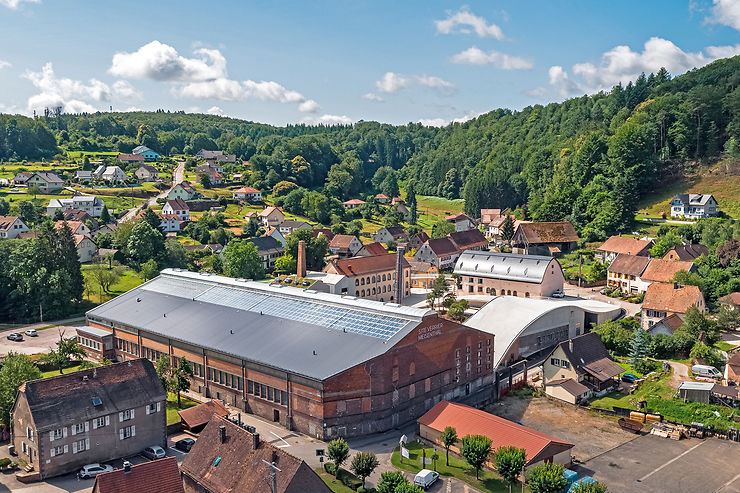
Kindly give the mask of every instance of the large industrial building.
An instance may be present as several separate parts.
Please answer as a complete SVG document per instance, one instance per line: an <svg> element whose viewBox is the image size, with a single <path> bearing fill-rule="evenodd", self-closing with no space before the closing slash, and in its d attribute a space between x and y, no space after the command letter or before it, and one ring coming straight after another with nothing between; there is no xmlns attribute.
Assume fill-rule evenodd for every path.
<svg viewBox="0 0 740 493"><path fill-rule="evenodd" d="M112 334L115 356L119 361L144 357L153 361L165 355L190 361L195 371L192 390L321 439L360 435L387 430L416 419L442 400L452 400L476 392L483 398L493 379L493 334L439 318L434 311L295 288L176 270L164 270L160 276L88 312L87 324Z"/></svg>
<svg viewBox="0 0 740 493"><path fill-rule="evenodd" d="M619 306L592 300L576 299L531 299L509 296L498 296L491 300L465 322L467 326L487 332L495 337L496 343L493 362L495 367L504 366L552 348L560 342L588 332L592 326L619 317L622 311Z"/></svg>

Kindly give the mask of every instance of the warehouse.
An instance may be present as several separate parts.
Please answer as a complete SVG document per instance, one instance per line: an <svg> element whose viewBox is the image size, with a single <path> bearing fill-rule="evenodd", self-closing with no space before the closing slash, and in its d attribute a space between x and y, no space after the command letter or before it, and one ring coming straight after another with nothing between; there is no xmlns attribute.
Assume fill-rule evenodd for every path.
<svg viewBox="0 0 740 493"><path fill-rule="evenodd" d="M387 430L416 419L442 399L451 400L474 393L485 399L480 389L492 382L493 335L440 318L433 311L295 288L176 270L164 270L160 276L88 312L88 325L112 332L117 360L145 357L153 361L164 355L190 360L194 369L192 390L321 439L360 435Z"/></svg>

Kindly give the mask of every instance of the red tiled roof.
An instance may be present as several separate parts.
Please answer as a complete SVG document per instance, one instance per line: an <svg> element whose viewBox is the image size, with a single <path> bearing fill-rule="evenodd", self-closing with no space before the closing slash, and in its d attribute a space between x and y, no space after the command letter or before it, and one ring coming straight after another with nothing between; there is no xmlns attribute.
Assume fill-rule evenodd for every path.
<svg viewBox="0 0 740 493"><path fill-rule="evenodd" d="M4 231L9 229L18 218L17 216L0 216L0 230Z"/></svg>
<svg viewBox="0 0 740 493"><path fill-rule="evenodd" d="M60 220L55 222L54 228L58 231L62 229L64 224L66 223L71 231L73 232L77 231L80 226L84 226L84 223L80 221L66 220Z"/></svg>
<svg viewBox="0 0 740 493"><path fill-rule="evenodd" d="M650 309L658 311L668 311L678 313L685 313L692 306L696 306L700 299L703 299L702 293L697 286L685 285L687 286L679 285L674 288L674 284L666 283L653 283L648 286L642 306L643 310Z"/></svg>
<svg viewBox="0 0 740 493"><path fill-rule="evenodd" d="M533 464L572 448L574 445L508 420L463 404L442 401L417 420L419 423L441 432L448 426L455 427L458 437L477 434L487 436L492 442L492 450L498 449L503 446L515 446L526 450L527 464Z"/></svg>
<svg viewBox="0 0 740 493"><path fill-rule="evenodd" d="M131 466L129 473L121 469L97 475L93 489L94 493L184 493L183 482L179 471L176 457L171 456L160 459Z"/></svg>
<svg viewBox="0 0 740 493"><path fill-rule="evenodd" d="M341 234L337 234L331 239L330 243L330 247L335 248L349 248L350 244L356 237L352 235Z"/></svg>
<svg viewBox="0 0 740 493"><path fill-rule="evenodd" d="M141 161L143 162L145 160L144 156L137 154L124 154L120 153L117 157L119 161Z"/></svg>
<svg viewBox="0 0 740 493"><path fill-rule="evenodd" d="M572 395L577 397L582 395L586 393L589 389L584 385L570 378L566 379L554 380L546 384L549 386L560 386L570 393Z"/></svg>
<svg viewBox="0 0 740 493"><path fill-rule="evenodd" d="M648 257L622 254L620 253L609 266L608 270L609 272L625 274L637 276L641 276L650 262L650 258Z"/></svg>
<svg viewBox="0 0 740 493"><path fill-rule="evenodd" d="M656 281L666 283L672 282L676 273L682 270L689 271L693 268L693 262L664 260L662 259L653 258L650 261L642 276L641 277L646 280Z"/></svg>
<svg viewBox="0 0 740 493"><path fill-rule="evenodd" d="M175 210L189 210L189 207L185 201L181 199L176 199L172 200L168 200L165 204L169 204L172 209Z"/></svg>
<svg viewBox="0 0 740 493"><path fill-rule="evenodd" d="M333 261L330 265L340 274L352 277L369 274L375 272L392 270L395 268L396 254L390 253L386 254L366 257L355 257L347 259L341 259ZM402 267L405 269L410 267L409 263L404 257L402 261Z"/></svg>
<svg viewBox="0 0 740 493"><path fill-rule="evenodd" d="M445 217L445 220L449 222L455 222L463 220L469 220L474 222L469 216L464 213L460 212L460 213L449 215Z"/></svg>
<svg viewBox="0 0 740 493"><path fill-rule="evenodd" d="M722 303L731 304L736 306L740 306L740 292L734 292L720 298L718 299Z"/></svg>
<svg viewBox="0 0 740 493"><path fill-rule="evenodd" d="M381 193L380 193L375 196L376 199L384 199L388 200L390 198L385 195Z"/></svg>
<svg viewBox="0 0 740 493"><path fill-rule="evenodd" d="M612 252L630 255L638 255L646 251L653 243L651 240L642 240L635 238L616 236L612 236L604 242L596 251Z"/></svg>
<svg viewBox="0 0 740 493"><path fill-rule="evenodd" d="M179 221L179 217L177 215L173 214L161 214L161 218L164 220L175 220Z"/></svg>
<svg viewBox="0 0 740 493"><path fill-rule="evenodd" d="M425 242L430 248L437 256L450 255L455 253L459 251L458 247L455 244L449 237L430 239Z"/></svg>
<svg viewBox="0 0 740 493"><path fill-rule="evenodd" d="M78 246L82 241L86 239L90 240L93 244L95 244L94 242L89 236L85 235L78 234L74 234L73 236L75 241L75 245Z"/></svg>
<svg viewBox="0 0 740 493"><path fill-rule="evenodd" d="M252 187L243 187L233 191L233 193L261 193L256 189Z"/></svg>
<svg viewBox="0 0 740 493"><path fill-rule="evenodd" d="M212 400L205 403L186 409L178 411L181 419L187 427L191 429L208 423L214 415L225 417L229 416L229 411L221 401L217 400Z"/></svg>
<svg viewBox="0 0 740 493"><path fill-rule="evenodd" d="M322 235L326 237L326 238L329 242L333 239L334 235L330 229L326 228L315 228L313 231L313 237L316 238L320 235Z"/></svg>
<svg viewBox="0 0 740 493"><path fill-rule="evenodd" d="M279 207L269 206L259 212L258 216L261 217L267 217L274 212L280 212L282 215L282 211Z"/></svg>
<svg viewBox="0 0 740 493"><path fill-rule="evenodd" d="M388 252L383 245L378 242L373 242L363 246L363 249L372 256L387 254Z"/></svg>
<svg viewBox="0 0 740 493"><path fill-rule="evenodd" d="M358 199L351 199L346 201L342 204L347 205L360 205L366 203L365 201Z"/></svg>

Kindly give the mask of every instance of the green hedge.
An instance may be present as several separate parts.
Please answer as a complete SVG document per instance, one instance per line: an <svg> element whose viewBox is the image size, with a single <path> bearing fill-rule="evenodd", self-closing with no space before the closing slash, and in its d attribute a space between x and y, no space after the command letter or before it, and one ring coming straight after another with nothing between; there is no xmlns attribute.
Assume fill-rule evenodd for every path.
<svg viewBox="0 0 740 493"><path fill-rule="evenodd" d="M333 462L326 462L324 465L324 470L329 474L336 477L343 484L354 491L358 491L358 488L362 487L362 481L356 476L350 472L342 468L339 469L338 475L335 475L336 467ZM368 492L375 491L373 490L365 490Z"/></svg>

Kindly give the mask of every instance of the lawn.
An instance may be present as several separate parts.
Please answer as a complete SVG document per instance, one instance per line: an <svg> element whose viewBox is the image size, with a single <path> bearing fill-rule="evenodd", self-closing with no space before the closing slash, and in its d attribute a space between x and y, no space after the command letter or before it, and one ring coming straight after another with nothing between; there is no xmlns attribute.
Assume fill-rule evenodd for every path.
<svg viewBox="0 0 740 493"><path fill-rule="evenodd" d="M60 375L58 369L42 372L42 378L46 378ZM81 369L79 364L64 369L64 374L73 373ZM99 366L99 365L93 363L89 363L94 367Z"/></svg>
<svg viewBox="0 0 740 493"><path fill-rule="evenodd" d="M736 346L725 341L718 341L714 344L714 348L721 351L728 351L735 347Z"/></svg>
<svg viewBox="0 0 740 493"><path fill-rule="evenodd" d="M315 472L334 493L355 493L352 489L346 486L333 476L327 473L322 467L313 469Z"/></svg>
<svg viewBox="0 0 740 493"><path fill-rule="evenodd" d="M122 274L117 283L112 285L109 293L101 293L99 289L94 292L88 294L89 300L94 303L103 303L138 286L144 282L137 272L130 268L126 267L118 267L122 270ZM91 274L89 272L94 266L87 264L89 265L82 265L82 271L84 276L87 277Z"/></svg>
<svg viewBox="0 0 740 493"><path fill-rule="evenodd" d="M186 409L202 403L181 395L181 401L182 407L177 407L177 395L169 391L167 399L167 425L171 425L180 421L180 417L178 413L179 410Z"/></svg>
<svg viewBox="0 0 740 493"><path fill-rule="evenodd" d="M632 365L628 362L630 358L616 358L615 361L618 365L624 368L625 372L630 373L640 378L644 375L636 371Z"/></svg>
<svg viewBox="0 0 740 493"><path fill-rule="evenodd" d="M459 479L484 492L491 493L504 493L509 491L508 486L498 474L486 469L480 471L480 479L476 479L475 470L463 460L456 457L451 454L449 460L450 466L446 465L444 448L437 448L439 458L436 465L436 471L442 476L450 476ZM391 460L392 464L398 468L417 474L421 469L422 445L418 442L411 442L406 445L409 450L409 459L403 458L403 463L400 462L399 447L394 450ZM425 448L427 459L433 455L433 448ZM513 487L513 491L521 491L521 483L516 483ZM524 492L531 491L526 485Z"/></svg>

